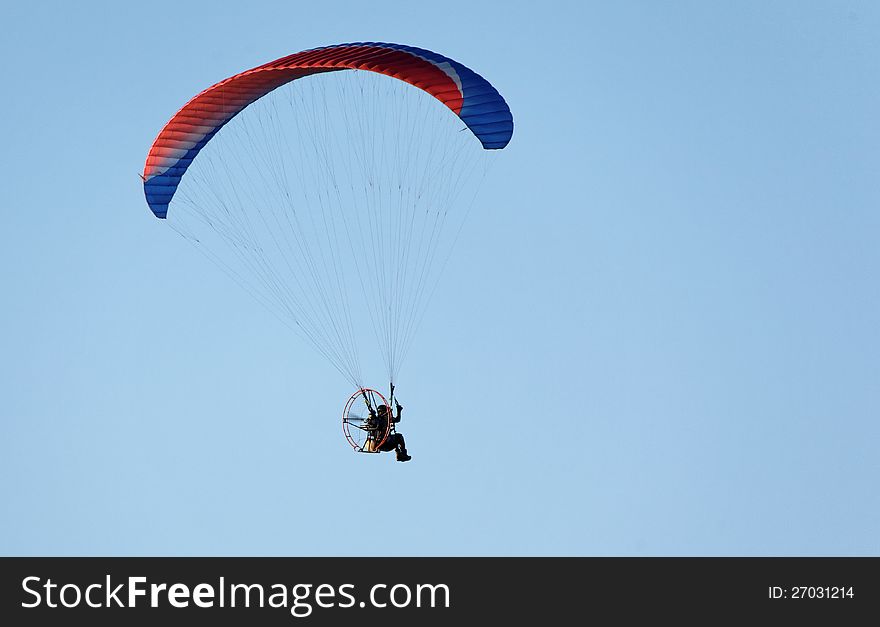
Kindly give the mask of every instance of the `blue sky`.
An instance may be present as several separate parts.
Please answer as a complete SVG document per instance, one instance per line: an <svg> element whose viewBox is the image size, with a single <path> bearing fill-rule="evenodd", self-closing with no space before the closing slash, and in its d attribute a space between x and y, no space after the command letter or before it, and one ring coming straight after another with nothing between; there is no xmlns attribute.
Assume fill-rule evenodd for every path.
<svg viewBox="0 0 880 627"><path fill-rule="evenodd" d="M3 242L0 323L0 555L878 555L880 446L880 211L880 10L871 2L603 3L407 3L178 3L3 4L5 96L0 102ZM148 212L138 174L155 133L188 98L218 79L286 54L319 45L364 40L402 42L446 53L490 78L509 102L516 122L515 138L492 169L398 380L412 462L352 453L342 437L338 415L352 389L331 366Z"/></svg>

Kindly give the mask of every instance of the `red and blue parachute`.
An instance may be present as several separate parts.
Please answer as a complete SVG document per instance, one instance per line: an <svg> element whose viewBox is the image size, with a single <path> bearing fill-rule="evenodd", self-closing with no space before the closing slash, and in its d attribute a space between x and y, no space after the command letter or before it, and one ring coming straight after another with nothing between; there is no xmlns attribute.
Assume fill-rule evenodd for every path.
<svg viewBox="0 0 880 627"><path fill-rule="evenodd" d="M208 88L189 101L163 128L150 149L143 174L145 195L151 209L158 218L166 218L169 204L185 172L200 151L222 127L250 104L284 84L302 77L328 72L355 69L376 72L407 82L429 93L459 116L486 149L502 149L509 143L513 132L513 121L509 107L494 87L478 74L452 59L424 49L390 43L350 43L318 48L293 54L232 76Z"/></svg>
<svg viewBox="0 0 880 627"><path fill-rule="evenodd" d="M492 158L488 156L509 145L514 124L508 104L488 81L460 63L430 50L390 43L353 43L322 47L293 54L223 79L192 98L166 123L149 150L143 174L145 198L151 210L307 340L357 387L364 387L358 346L373 336L392 382L407 352Z"/></svg>

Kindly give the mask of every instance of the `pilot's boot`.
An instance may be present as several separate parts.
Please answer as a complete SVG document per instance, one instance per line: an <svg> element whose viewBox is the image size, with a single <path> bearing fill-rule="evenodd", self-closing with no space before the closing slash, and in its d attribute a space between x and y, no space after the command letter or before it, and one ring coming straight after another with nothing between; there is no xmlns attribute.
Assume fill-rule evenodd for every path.
<svg viewBox="0 0 880 627"><path fill-rule="evenodd" d="M411 456L407 454L406 449L401 447L397 449L397 461L401 462L405 462L411 460Z"/></svg>

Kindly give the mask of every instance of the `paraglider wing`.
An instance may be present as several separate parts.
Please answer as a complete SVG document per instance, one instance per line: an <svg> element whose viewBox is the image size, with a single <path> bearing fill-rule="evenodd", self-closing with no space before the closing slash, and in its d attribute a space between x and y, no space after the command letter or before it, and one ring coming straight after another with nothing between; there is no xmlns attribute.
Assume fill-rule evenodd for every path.
<svg viewBox="0 0 880 627"><path fill-rule="evenodd" d="M190 100L162 129L149 151L143 175L146 200L157 218L166 218L169 204L185 172L200 151L222 127L250 104L277 88L296 79L318 73L345 70L364 70L383 74L409 83L432 95L459 116L485 149L501 149L507 145L513 134L513 121L509 107L494 87L479 75L452 59L424 49L390 43L351 43L313 49L294 54L237 74L210 87Z"/></svg>

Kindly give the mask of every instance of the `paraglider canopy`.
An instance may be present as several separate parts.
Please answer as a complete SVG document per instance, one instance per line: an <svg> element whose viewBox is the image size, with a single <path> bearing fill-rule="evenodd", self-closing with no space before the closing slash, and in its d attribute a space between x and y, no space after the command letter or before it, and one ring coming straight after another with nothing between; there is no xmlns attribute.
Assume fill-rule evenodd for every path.
<svg viewBox="0 0 880 627"><path fill-rule="evenodd" d="M360 69L387 75L409 83L429 93L459 116L487 150L504 148L512 138L513 126L512 115L505 101L490 83L463 65L447 57L421 48L389 43L351 43L318 48L293 54L237 74L210 87L193 98L165 125L150 149L143 173L145 195L151 209L158 218L165 218L171 201L184 173L200 151L220 129L247 106L280 86L305 76L348 69Z"/></svg>
<svg viewBox="0 0 880 627"><path fill-rule="evenodd" d="M198 93L165 124L149 150L142 176L149 209L309 342L358 389L365 389L358 345L372 334L386 365L386 380L393 384L488 167L489 156L510 143L514 125L508 104L488 81L459 62L429 50L393 43L352 43L323 47L292 54L231 76Z"/></svg>

